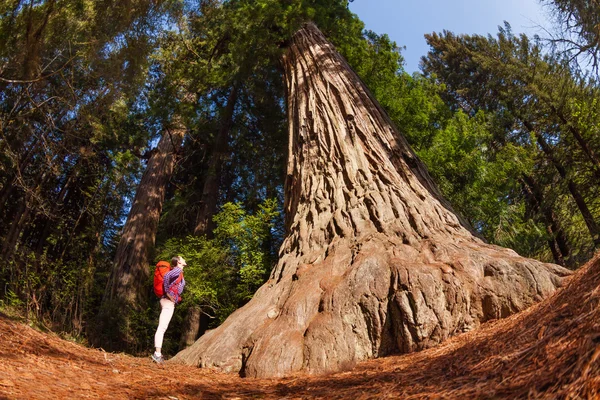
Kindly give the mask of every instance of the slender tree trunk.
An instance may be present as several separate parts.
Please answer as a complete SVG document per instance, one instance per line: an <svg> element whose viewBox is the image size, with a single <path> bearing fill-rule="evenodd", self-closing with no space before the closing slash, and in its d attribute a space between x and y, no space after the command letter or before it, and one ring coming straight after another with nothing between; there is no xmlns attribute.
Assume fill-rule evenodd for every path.
<svg viewBox="0 0 600 400"><path fill-rule="evenodd" d="M521 180L528 200L534 209L541 211L545 221L546 229L550 237L548 243L556 263L563 266L568 263L571 251L565 234L558 221L554 212L544 201L540 187L531 176L523 175Z"/></svg>
<svg viewBox="0 0 600 400"><path fill-rule="evenodd" d="M41 22L38 27L34 27L33 14L33 2L31 3L29 13L29 18L27 26L25 50L25 54L23 62L23 79L32 79L38 74L40 67L40 51L43 44L43 34L52 13L53 13L56 0L50 0L45 3L46 8L45 13Z"/></svg>
<svg viewBox="0 0 600 400"><path fill-rule="evenodd" d="M238 94L238 85L234 84L229 95L221 120L219 132L215 140L214 147L210 159L207 172L205 177L196 226L193 233L197 236L212 233L212 218L216 212L219 192L219 182L221 175L222 167L227 153L231 127L233 123L233 117Z"/></svg>
<svg viewBox="0 0 600 400"><path fill-rule="evenodd" d="M219 186L223 164L227 153L230 135L230 131L233 124L233 118L239 90L239 85L236 83L231 89L221 119L219 131L217 135L208 165L208 169L205 177L196 226L193 233L197 236L207 235L205 236L212 237L213 224L212 219L216 213L219 194ZM180 350L192 345L197 339L201 330L201 308L197 305L193 305L188 308L181 334L180 343Z"/></svg>
<svg viewBox="0 0 600 400"><path fill-rule="evenodd" d="M34 252L39 256L42 255L47 239L52 231L52 228L56 226L56 216L60 209L64 206L64 202L67 194L73 181L74 176L76 172L77 162L69 172L68 172L66 180L52 205L48 216L42 217L43 227L40 231L38 227L37 238L37 244Z"/></svg>
<svg viewBox="0 0 600 400"><path fill-rule="evenodd" d="M179 348L184 349L192 345L198 338L200 332L201 316L201 309L199 305L194 304L188 307L185 318L181 335L180 340Z"/></svg>
<svg viewBox="0 0 600 400"><path fill-rule="evenodd" d="M576 183L570 178L568 176L566 168L556 159L552 147L547 143L543 137L534 127L531 122L519 116L519 118L530 133L533 133L540 147L548 159L556 169L562 179L566 181L568 189L576 204L582 216L596 248L600 247L600 228L596 222L589 208Z"/></svg>
<svg viewBox="0 0 600 400"><path fill-rule="evenodd" d="M173 360L193 365L217 367L246 376L280 376L300 371L315 373L339 370L357 361L398 352L414 351L435 345L453 334L476 328L482 321L509 315L552 293L569 271L561 267L520 257L513 251L483 243L465 226L442 198L423 165L355 74L315 26L309 23L293 36L283 62L287 87L288 115L290 134L285 204L287 235L280 250L280 259L268 282L259 289L251 301L235 312L218 328L205 333L195 344L178 354Z"/></svg>
<svg viewBox="0 0 600 400"><path fill-rule="evenodd" d="M568 121L563 112L558 109L552 104L549 105L551 109L558 117L562 123L566 126L578 143L580 147L592 164L592 168L596 177L600 179L600 159L590 147L586 140L583 137L581 133L573 124Z"/></svg>
<svg viewBox="0 0 600 400"><path fill-rule="evenodd" d="M14 221L10 224L10 228L4 240L2 248L2 257L4 261L8 261L12 257L19 242L19 240L31 215L34 208L38 209L42 209L44 208L34 201L39 197L39 194L47 179L48 175L46 170L42 169L38 173L35 180L36 184L32 189L23 188L23 198L13 198L13 202L20 202L13 220Z"/></svg>
<svg viewBox="0 0 600 400"><path fill-rule="evenodd" d="M600 247L600 228L596 222L585 200L576 184L572 179L568 177L566 169L555 157L552 149L542 136L533 131L536 135L537 141L543 151L550 160L558 172L562 179L566 181L569 190L580 212L589 231L595 247Z"/></svg>
<svg viewBox="0 0 600 400"><path fill-rule="evenodd" d="M25 150L23 156L19 160L14 171L8 176L5 183L0 190L0 216L5 209L7 201L17 186L17 182L20 175L21 176L28 166L33 159L33 154L37 147L39 139L35 138L29 148Z"/></svg>
<svg viewBox="0 0 600 400"><path fill-rule="evenodd" d="M14 253L18 243L20 234L22 232L31 212L31 208L28 204L29 202L27 199L23 199L15 215L9 231L4 241L2 248L2 258L4 262L8 262Z"/></svg>
<svg viewBox="0 0 600 400"><path fill-rule="evenodd" d="M133 315L146 309L149 277L149 257L154 245L159 219L162 209L167 184L172 175L175 163L175 156L181 145L186 129L180 121L176 121L172 130L166 130L150 160L138 186L134 200L117 249L113 266L103 298L99 321L102 332L94 334L95 340L106 349L132 350L137 348L137 341L132 332Z"/></svg>

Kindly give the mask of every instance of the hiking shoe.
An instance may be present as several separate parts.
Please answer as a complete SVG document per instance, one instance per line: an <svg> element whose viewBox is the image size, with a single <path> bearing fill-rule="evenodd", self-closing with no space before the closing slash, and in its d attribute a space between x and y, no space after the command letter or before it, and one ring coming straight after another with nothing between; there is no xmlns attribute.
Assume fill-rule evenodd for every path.
<svg viewBox="0 0 600 400"><path fill-rule="evenodd" d="M158 364L162 364L164 361L164 359L162 355L161 356L157 356L154 352L151 357L153 361L157 363Z"/></svg>

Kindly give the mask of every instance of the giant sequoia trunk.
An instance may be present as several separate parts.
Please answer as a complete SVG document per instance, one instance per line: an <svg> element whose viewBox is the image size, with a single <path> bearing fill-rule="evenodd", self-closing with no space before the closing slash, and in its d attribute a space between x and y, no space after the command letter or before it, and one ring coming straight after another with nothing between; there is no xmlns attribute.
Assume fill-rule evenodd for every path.
<svg viewBox="0 0 600 400"><path fill-rule="evenodd" d="M513 251L486 244L476 237L442 198L425 169L381 108L342 58L311 23L294 35L283 61L287 86L290 141L285 203L287 235L280 251L280 259L269 280L247 305L233 313L219 328L208 332L193 345L176 356L173 361L239 373L243 376L280 376L300 371L318 373L338 370L356 361L398 352L414 351L434 345L454 334L475 328L485 320L507 316L554 292L569 271L558 266L520 257Z"/></svg>
<svg viewBox="0 0 600 400"><path fill-rule="evenodd" d="M135 197L118 246L113 266L103 298L99 322L100 332L96 333L96 341L107 349L137 350L137 344L131 330L134 314L144 311L147 304L149 273L148 265L150 253L153 248L167 184L172 175L175 162L175 153L179 150L186 130L178 119L174 129L165 131L148 163L137 189Z"/></svg>

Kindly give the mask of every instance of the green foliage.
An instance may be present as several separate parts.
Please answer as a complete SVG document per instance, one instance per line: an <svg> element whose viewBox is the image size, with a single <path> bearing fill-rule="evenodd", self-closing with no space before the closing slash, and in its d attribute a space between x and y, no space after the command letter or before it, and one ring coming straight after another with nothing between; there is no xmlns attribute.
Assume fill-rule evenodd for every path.
<svg viewBox="0 0 600 400"><path fill-rule="evenodd" d="M6 295L5 299L0 301L3 306L5 305L9 307L16 307L18 308L23 306L24 304L20 299L18 295L13 291L9 290Z"/></svg>
<svg viewBox="0 0 600 400"><path fill-rule="evenodd" d="M96 294L105 282L102 278L110 258L112 240L122 223L130 195L142 168L140 158L133 156L148 147L152 132L147 130L140 114L146 76L150 63L149 55L156 45L157 32L180 7L177 1L119 1L51 0L28 2L17 0L0 5L0 111L0 222L0 258L5 266L0 273L0 284L4 289L3 294L14 293L26 307L25 312L57 329L80 335L97 299Z"/></svg>
<svg viewBox="0 0 600 400"><path fill-rule="evenodd" d="M485 148L496 162L491 169L498 178L486 182L481 188L473 187L474 192L481 193L482 188L496 187L501 195L497 201L501 206L486 210L484 214L504 217L509 210L508 224L500 223L499 227L510 225L511 229L501 229L501 234L486 233L488 239L517 248L525 248L525 255L538 256L543 243L559 240L566 244L563 260L554 253L555 261L575 265L591 256L595 242L598 247L597 225L600 215L597 206L596 184L600 175L599 163L595 160L600 151L592 123L582 121L581 104L594 108L597 88L593 82L587 81L576 71L570 69L568 60L544 54L539 41L531 41L524 35L515 37L507 24L495 37L456 35L449 33L426 35L432 49L423 61L426 73L448 89L442 96L451 109L462 110L472 118L482 111L490 118L489 135ZM594 120L594 113L590 110L584 114ZM507 182L504 188L494 182ZM534 239L538 244L525 243ZM491 204L485 201L481 205Z"/></svg>
<svg viewBox="0 0 600 400"><path fill-rule="evenodd" d="M442 191L460 212L470 217L472 223L479 221L481 216L482 198L486 194L481 191L489 187L485 182L495 167L491 164L486 149L490 135L487 129L487 122L483 113L479 113L475 118L470 118L465 114L459 111L447 122L446 126L435 135L430 146L426 147L418 153L420 157L428 166L430 172Z"/></svg>
<svg viewBox="0 0 600 400"><path fill-rule="evenodd" d="M268 200L259 205L257 213L250 214L238 203L225 203L220 212L214 216L215 223L214 238L188 236L184 238L174 238L167 240L158 253L157 258L168 260L174 255L182 255L186 260L188 265L185 269L186 289L182 304L183 308L193 305L200 305L204 313L216 319L214 323L220 323L232 312L251 298L256 290L265 282L276 260L265 246L279 212L276 200Z"/></svg>

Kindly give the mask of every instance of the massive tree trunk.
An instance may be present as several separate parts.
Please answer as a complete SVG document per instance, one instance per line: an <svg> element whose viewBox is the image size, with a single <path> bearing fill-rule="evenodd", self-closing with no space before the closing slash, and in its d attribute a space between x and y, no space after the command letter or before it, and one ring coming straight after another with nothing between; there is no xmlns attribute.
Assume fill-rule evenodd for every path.
<svg viewBox="0 0 600 400"><path fill-rule="evenodd" d="M231 315L220 327L205 334L192 346L178 354L173 361L204 367L214 367L252 377L280 376L300 371L319 373L342 369L357 361L398 352L409 352L432 346L454 334L475 328L483 321L507 316L554 292L569 271L558 266L520 257L513 251L486 244L477 238L442 198L423 165L355 74L315 26L310 23L294 35L283 61L287 86L289 127L290 135L285 209L287 234L280 251L280 259L268 282L260 288L249 303Z"/></svg>
<svg viewBox="0 0 600 400"><path fill-rule="evenodd" d="M180 148L186 129L178 119L173 129L165 131L148 163L137 189L136 194L117 249L113 266L104 295L98 324L101 328L101 332L92 333L97 343L108 349L136 351L138 343L132 333L132 324L135 313L139 313L146 309L147 301L149 274L149 257L154 245L159 219L162 209L167 184L173 172L175 161L175 154Z"/></svg>

